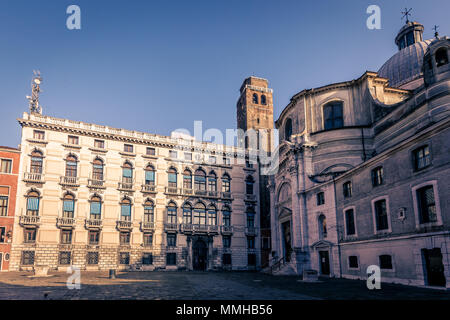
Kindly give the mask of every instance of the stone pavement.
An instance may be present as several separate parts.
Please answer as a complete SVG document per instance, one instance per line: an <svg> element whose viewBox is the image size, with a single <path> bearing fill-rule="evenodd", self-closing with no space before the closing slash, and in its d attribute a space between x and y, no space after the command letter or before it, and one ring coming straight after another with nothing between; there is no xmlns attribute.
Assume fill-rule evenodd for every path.
<svg viewBox="0 0 450 320"><path fill-rule="evenodd" d="M219 299L236 300L259 299L281 300L290 299L352 299L443 299L450 300L450 292L446 291L387 284L382 283L381 290L368 290L364 281L337 279L323 279L317 283L304 283L294 276L273 276L259 273L235 272L120 272L114 280L108 278L108 272L81 272L81 289L69 290L66 285L67 280L70 275L63 272L50 273L51 277L41 278L30 277L32 273L22 272L6 272L0 274L0 299L24 299L28 300L41 299L55 300L64 299L107 299L152 299L159 300L188 299L198 300Z"/></svg>

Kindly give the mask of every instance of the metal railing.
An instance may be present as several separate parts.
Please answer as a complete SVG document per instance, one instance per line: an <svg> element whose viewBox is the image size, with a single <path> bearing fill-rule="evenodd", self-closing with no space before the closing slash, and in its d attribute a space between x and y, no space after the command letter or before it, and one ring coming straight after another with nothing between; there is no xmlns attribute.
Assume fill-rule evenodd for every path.
<svg viewBox="0 0 450 320"><path fill-rule="evenodd" d="M60 178L60 183L61 185L74 186L79 186L79 181L78 177L62 176Z"/></svg>
<svg viewBox="0 0 450 320"><path fill-rule="evenodd" d="M150 222L142 221L141 224L141 230L144 231L144 230L147 231L153 231L155 229L155 225L154 222Z"/></svg>
<svg viewBox="0 0 450 320"><path fill-rule="evenodd" d="M156 193L156 186L154 185L143 184L141 190L142 192L147 193Z"/></svg>
<svg viewBox="0 0 450 320"><path fill-rule="evenodd" d="M117 228L120 229L131 229L133 225L134 224L130 221L121 220L117 220Z"/></svg>
<svg viewBox="0 0 450 320"><path fill-rule="evenodd" d="M211 234L220 232L219 231L219 226L215 225L197 224L184 224L184 223L180 225L180 232L187 233L206 233Z"/></svg>
<svg viewBox="0 0 450 320"><path fill-rule="evenodd" d="M257 233L257 229L254 227L246 227L245 230L245 234L248 235L256 235Z"/></svg>
<svg viewBox="0 0 450 320"><path fill-rule="evenodd" d="M221 226L221 233L224 234L232 234L233 232L233 226Z"/></svg>
<svg viewBox="0 0 450 320"><path fill-rule="evenodd" d="M86 218L85 223L86 228L101 228L102 226L102 220L100 219L87 219Z"/></svg>
<svg viewBox="0 0 450 320"><path fill-rule="evenodd" d="M167 231L177 231L177 224L175 223L165 223L164 225L164 229Z"/></svg>
<svg viewBox="0 0 450 320"><path fill-rule="evenodd" d="M165 193L169 194L173 194L176 195L181 194L181 189L179 189L176 187L165 187Z"/></svg>
<svg viewBox="0 0 450 320"><path fill-rule="evenodd" d="M35 216L22 215L19 219L19 224L23 226L24 225L36 225L40 223L40 216Z"/></svg>
<svg viewBox="0 0 450 320"><path fill-rule="evenodd" d="M124 182L122 181L118 183L118 189L120 190L133 191L133 184L135 183L131 182Z"/></svg>
<svg viewBox="0 0 450 320"><path fill-rule="evenodd" d="M37 173L25 172L24 175L24 179L22 179L26 182L33 182L42 183L43 181L43 174L41 173Z"/></svg>
<svg viewBox="0 0 450 320"><path fill-rule="evenodd" d="M88 187L95 188L104 188L105 181L103 180L92 179L88 179Z"/></svg>
<svg viewBox="0 0 450 320"><path fill-rule="evenodd" d="M75 220L74 218L64 217L58 217L56 223L58 227L70 227L75 225Z"/></svg>

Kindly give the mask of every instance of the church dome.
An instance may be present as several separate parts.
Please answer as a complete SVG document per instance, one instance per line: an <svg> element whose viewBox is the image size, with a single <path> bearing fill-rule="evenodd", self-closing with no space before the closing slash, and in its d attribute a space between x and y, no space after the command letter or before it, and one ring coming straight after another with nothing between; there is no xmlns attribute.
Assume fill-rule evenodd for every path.
<svg viewBox="0 0 450 320"><path fill-rule="evenodd" d="M395 54L379 69L378 74L381 77L389 79L389 83L391 87L401 87L409 83L422 77L422 68L424 55L428 47L432 40L426 40L424 41L416 42L402 49Z"/></svg>

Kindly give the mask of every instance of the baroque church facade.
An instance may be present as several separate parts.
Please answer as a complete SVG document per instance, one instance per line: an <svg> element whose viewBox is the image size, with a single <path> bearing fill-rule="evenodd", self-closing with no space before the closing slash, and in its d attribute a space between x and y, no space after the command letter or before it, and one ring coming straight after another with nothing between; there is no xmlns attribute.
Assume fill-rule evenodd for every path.
<svg viewBox="0 0 450 320"><path fill-rule="evenodd" d="M400 30L395 40L399 51L382 66L378 72L366 72L357 79L302 91L293 96L275 124L280 136L279 149L279 171L271 178L270 189L272 247L271 272L281 274L304 274L313 269L324 276L367 279L367 267L373 264L380 267L382 281L405 284L450 287L450 125L450 38L437 35L432 39L423 40L423 27L420 23L408 21Z"/></svg>

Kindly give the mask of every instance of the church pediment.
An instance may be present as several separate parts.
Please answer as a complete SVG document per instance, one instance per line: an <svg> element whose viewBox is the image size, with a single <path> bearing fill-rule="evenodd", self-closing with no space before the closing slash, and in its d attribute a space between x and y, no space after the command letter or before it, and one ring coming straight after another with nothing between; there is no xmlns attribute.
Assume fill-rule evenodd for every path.
<svg viewBox="0 0 450 320"><path fill-rule="evenodd" d="M332 242L324 240L319 240L311 245L311 248L316 249L316 248L331 247L334 245Z"/></svg>

